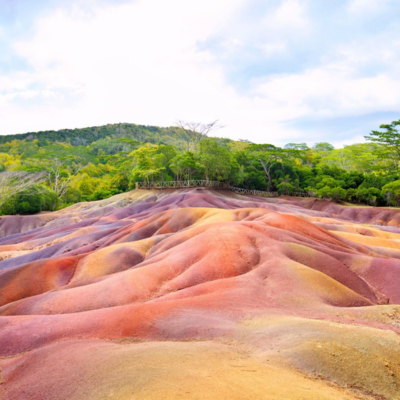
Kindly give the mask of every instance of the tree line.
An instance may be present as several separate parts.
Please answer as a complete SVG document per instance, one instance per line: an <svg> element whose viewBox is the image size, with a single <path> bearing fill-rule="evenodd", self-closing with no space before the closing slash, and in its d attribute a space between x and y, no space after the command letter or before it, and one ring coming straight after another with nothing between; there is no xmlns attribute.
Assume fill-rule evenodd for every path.
<svg viewBox="0 0 400 400"><path fill-rule="evenodd" d="M47 133L42 137L39 133L33 139L26 136L14 137L8 141L0 141L0 214L23 214L55 210L82 201L100 200L135 188L135 182L167 181L189 179L200 179L222 181L234 186L250 189L276 191L283 195L311 192L324 199L377 206L400 206L400 134L397 129L400 124L400 120L382 126L366 136L368 142L335 149L331 144L324 142L309 147L304 143L289 143L282 148L269 144L255 144L245 140L236 141L223 138L208 137L209 132L219 127L217 121L210 124L196 124L179 121L176 127L155 129L131 124L129 133L121 127L115 134L94 138L85 136L85 130L80 130L82 136L74 135L73 140L65 141L65 134ZM141 133L146 137L139 141ZM137 133L132 127L139 127ZM102 133L102 126L96 129Z"/></svg>

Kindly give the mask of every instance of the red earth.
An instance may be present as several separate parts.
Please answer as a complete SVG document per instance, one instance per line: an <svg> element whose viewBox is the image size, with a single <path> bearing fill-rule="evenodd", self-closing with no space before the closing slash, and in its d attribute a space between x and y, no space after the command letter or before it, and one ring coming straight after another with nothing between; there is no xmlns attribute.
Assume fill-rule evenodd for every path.
<svg viewBox="0 0 400 400"><path fill-rule="evenodd" d="M400 211L396 209L345 207L327 201L285 197L270 199L232 194L228 191L189 190L182 191L154 191L138 190L94 203L82 203L54 213L0 218L0 399L176 399L360 399L400 399Z"/></svg>

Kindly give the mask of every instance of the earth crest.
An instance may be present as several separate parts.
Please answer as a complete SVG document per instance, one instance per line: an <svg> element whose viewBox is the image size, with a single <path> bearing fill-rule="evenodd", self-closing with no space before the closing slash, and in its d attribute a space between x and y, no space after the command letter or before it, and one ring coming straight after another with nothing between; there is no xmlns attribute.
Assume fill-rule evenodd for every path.
<svg viewBox="0 0 400 400"><path fill-rule="evenodd" d="M186 190L137 190L97 202L80 203L60 211L29 216L0 217L0 397L7 400L24 399L196 399L392 399L400 397L400 210L386 208L348 207L317 199L281 197L273 199L239 195L221 190L190 189Z"/></svg>

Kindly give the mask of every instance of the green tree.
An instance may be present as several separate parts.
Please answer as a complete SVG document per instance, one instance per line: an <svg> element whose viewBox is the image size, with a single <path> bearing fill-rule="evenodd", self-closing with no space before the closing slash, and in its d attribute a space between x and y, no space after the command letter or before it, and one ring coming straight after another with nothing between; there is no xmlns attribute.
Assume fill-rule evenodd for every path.
<svg viewBox="0 0 400 400"><path fill-rule="evenodd" d="M124 192L128 190L129 188L129 179L127 175L122 171L120 171L112 177L110 184L110 188L113 190L119 191L120 192Z"/></svg>
<svg viewBox="0 0 400 400"><path fill-rule="evenodd" d="M334 146L331 144L327 142L318 142L320 143L315 143L313 147L318 151L320 152L323 151L330 151L334 150Z"/></svg>
<svg viewBox="0 0 400 400"><path fill-rule="evenodd" d="M218 143L210 138L206 138L208 139L203 139L200 143L199 159L204 168L206 179L207 181L214 180L218 180L222 181L227 179L231 171L231 156L228 150L218 145Z"/></svg>
<svg viewBox="0 0 400 400"><path fill-rule="evenodd" d="M390 183L386 185L382 188L382 194L386 199L386 200L389 205L398 206L400 205L400 180L396 180L396 181Z"/></svg>
<svg viewBox="0 0 400 400"><path fill-rule="evenodd" d="M44 173L34 173L23 171L5 171L0 173L0 207L9 200L9 199L22 192L30 189L36 185L44 180Z"/></svg>
<svg viewBox="0 0 400 400"><path fill-rule="evenodd" d="M248 149L234 152L234 156L241 170L241 181L240 183L243 187L248 189L265 190L266 185L267 186L264 173L260 164L255 155L246 150Z"/></svg>
<svg viewBox="0 0 400 400"><path fill-rule="evenodd" d="M173 128L174 135L170 138L173 143L179 148L184 151L198 152L199 150L200 142L205 139L211 131L222 128L222 126L218 124L218 120L212 122L208 124L206 124L195 122L190 122L178 120L176 122L177 127Z"/></svg>
<svg viewBox="0 0 400 400"><path fill-rule="evenodd" d="M296 184L292 182L289 175L285 175L285 177L280 179L280 182L277 186L279 193L286 195L290 195L291 194L295 191L296 187Z"/></svg>
<svg viewBox="0 0 400 400"><path fill-rule="evenodd" d="M74 174L70 173L66 167L58 158L54 158L47 167L47 178L49 187L54 191L60 199L66 192L71 184L73 178L79 171L81 167L77 167Z"/></svg>
<svg viewBox="0 0 400 400"><path fill-rule="evenodd" d="M76 183L76 187L82 195L87 197L91 195L95 191L96 187L96 183L95 179L91 177L86 173L83 173L79 178Z"/></svg>
<svg viewBox="0 0 400 400"><path fill-rule="evenodd" d="M249 146L246 150L248 150L258 162L261 166L264 172L266 178L267 184L267 191L272 190L274 175L274 167L284 162L288 162L288 158L287 153L280 148L270 144L258 145L254 144Z"/></svg>
<svg viewBox="0 0 400 400"><path fill-rule="evenodd" d="M130 153L129 156L132 157L134 163L134 167L132 171L133 175L144 179L148 183L161 173L161 171L165 169L165 166L159 164L156 155L159 146L148 143L147 144Z"/></svg>
<svg viewBox="0 0 400 400"><path fill-rule="evenodd" d="M346 199L346 194L347 194L346 190L340 187L333 187L325 186L317 191L318 195L318 196L322 198L330 199L336 201L342 200Z"/></svg>
<svg viewBox="0 0 400 400"><path fill-rule="evenodd" d="M309 148L306 143L289 143L284 146L284 149L291 149L298 150L307 151Z"/></svg>
<svg viewBox="0 0 400 400"><path fill-rule="evenodd" d="M43 185L39 185L41 186L38 186L38 190L42 197L43 202L42 206L42 210L49 211L54 211L57 209L59 202L59 197L57 193L53 190Z"/></svg>
<svg viewBox="0 0 400 400"><path fill-rule="evenodd" d="M64 205L68 205L77 203L81 201L82 197L80 190L75 187L71 187L73 186L69 187L64 195L63 194L62 201Z"/></svg>
<svg viewBox="0 0 400 400"><path fill-rule="evenodd" d="M384 131L372 131L370 135L366 135L365 138L370 141L381 144L384 148L380 155L382 157L391 157L394 161L394 168L399 170L400 154L400 134L397 128L400 124L400 120L391 122L391 124L384 124L380 125L380 129L384 129Z"/></svg>
<svg viewBox="0 0 400 400"><path fill-rule="evenodd" d="M191 152L184 152L186 153L179 154L171 160L169 166L172 171L175 175L177 180L187 179L190 180L194 174L202 169L202 167L197 161L193 153Z"/></svg>
<svg viewBox="0 0 400 400"><path fill-rule="evenodd" d="M33 214L39 212L43 210L43 203L44 203L42 194L38 190L36 187L34 187L19 193L16 197L16 213L21 214Z"/></svg>
<svg viewBox="0 0 400 400"><path fill-rule="evenodd" d="M368 204L372 206L376 206L377 205L383 201L383 196L381 190L380 190L376 188L358 188L357 191L356 195L357 201L363 203Z"/></svg>

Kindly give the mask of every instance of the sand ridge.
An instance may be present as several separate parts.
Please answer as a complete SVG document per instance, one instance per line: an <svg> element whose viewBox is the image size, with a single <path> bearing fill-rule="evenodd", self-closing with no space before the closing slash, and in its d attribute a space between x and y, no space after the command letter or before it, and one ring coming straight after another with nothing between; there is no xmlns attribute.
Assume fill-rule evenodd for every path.
<svg viewBox="0 0 400 400"><path fill-rule="evenodd" d="M314 199L279 198L271 199L234 195L229 191L194 190L136 191L99 202L79 204L58 212L24 217L1 217L0 223L0 326L1 386L5 399L40 399L127 398L134 395L143 398L203 398L214 393L217 398L310 398L396 398L400 392L400 283L400 248L399 211L392 209L357 208L353 209ZM244 367L237 367L232 360L241 354ZM50 370L55 374L53 379L46 379Z"/></svg>

